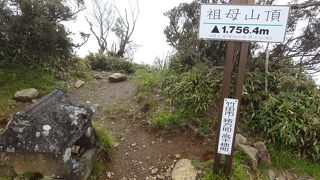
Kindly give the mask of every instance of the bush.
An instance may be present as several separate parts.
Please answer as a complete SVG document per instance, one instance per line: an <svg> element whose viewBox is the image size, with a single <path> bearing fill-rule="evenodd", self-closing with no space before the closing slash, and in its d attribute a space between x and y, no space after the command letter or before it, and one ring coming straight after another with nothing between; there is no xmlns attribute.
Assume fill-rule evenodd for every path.
<svg viewBox="0 0 320 180"><path fill-rule="evenodd" d="M185 117L186 112L182 109L176 110L169 110L168 108L164 108L164 109L158 112L152 121L152 125L154 128L167 130L175 128L182 125L183 122Z"/></svg>
<svg viewBox="0 0 320 180"><path fill-rule="evenodd" d="M88 79L88 78L92 77L91 67L90 62L86 59L79 59L78 58L77 63L74 64L73 67L69 72L69 74L70 76L84 79Z"/></svg>
<svg viewBox="0 0 320 180"><path fill-rule="evenodd" d="M318 141L320 138L320 122L317 113L320 97L319 91L313 81L306 76L303 72L295 72L293 73L279 78L277 86L279 94L270 94L268 98L262 102L258 109L251 113L251 120L248 122L250 127L261 133L270 141L282 147L286 147L298 152L317 161L320 161L320 142Z"/></svg>
<svg viewBox="0 0 320 180"><path fill-rule="evenodd" d="M191 112L198 113L207 111L209 107L213 107L216 103L217 98L221 96L219 93L221 88L222 70L218 68L210 69L204 65L198 65L189 71L179 74L173 73L172 71L168 71L164 78L162 82L162 87L169 97L171 97L174 103Z"/></svg>
<svg viewBox="0 0 320 180"><path fill-rule="evenodd" d="M138 83L137 81L137 86L139 89L139 91L145 92L149 92L154 90L160 83L162 76L163 76L161 70L159 70L151 68L146 68L148 69L140 69L135 72L135 74L139 79Z"/></svg>
<svg viewBox="0 0 320 180"><path fill-rule="evenodd" d="M115 71L118 71L124 73L130 74L134 73L134 67L133 63L129 62L124 59L113 57L102 54L94 54L90 53L86 58L90 63L93 70Z"/></svg>

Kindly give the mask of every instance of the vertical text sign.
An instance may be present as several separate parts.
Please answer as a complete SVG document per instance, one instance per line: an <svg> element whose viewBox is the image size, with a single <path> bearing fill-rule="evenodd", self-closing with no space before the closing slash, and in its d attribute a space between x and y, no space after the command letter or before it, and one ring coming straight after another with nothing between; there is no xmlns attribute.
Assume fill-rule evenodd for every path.
<svg viewBox="0 0 320 180"><path fill-rule="evenodd" d="M236 120L238 105L238 101L237 99L233 99L225 98L224 101L222 118L220 130L220 134L218 148L218 153L221 154L227 155L231 155L232 145L234 132L235 128Z"/></svg>
<svg viewBox="0 0 320 180"><path fill-rule="evenodd" d="M243 41L279 42L283 42L285 37L286 30L290 8L289 6L271 6L249 5L226 5L206 4L202 4L201 7L200 21L199 34L199 38L204 39L230 40Z"/></svg>

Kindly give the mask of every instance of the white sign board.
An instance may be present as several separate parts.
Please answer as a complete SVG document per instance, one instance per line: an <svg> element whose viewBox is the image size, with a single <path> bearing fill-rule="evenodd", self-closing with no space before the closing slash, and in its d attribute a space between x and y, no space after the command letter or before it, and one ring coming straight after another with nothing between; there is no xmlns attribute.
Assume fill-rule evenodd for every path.
<svg viewBox="0 0 320 180"><path fill-rule="evenodd" d="M232 145L233 141L233 137L235 128L236 120L238 105L238 101L237 99L233 99L225 98L224 101L222 117L220 130L220 134L218 148L218 153L221 154L227 155L231 155Z"/></svg>
<svg viewBox="0 0 320 180"><path fill-rule="evenodd" d="M239 41L247 41L254 42L252 41L265 42L283 42L285 37L286 30L290 8L289 6L272 6L250 5L228 5L206 4L202 4L201 7L199 34L200 39L232 40Z"/></svg>

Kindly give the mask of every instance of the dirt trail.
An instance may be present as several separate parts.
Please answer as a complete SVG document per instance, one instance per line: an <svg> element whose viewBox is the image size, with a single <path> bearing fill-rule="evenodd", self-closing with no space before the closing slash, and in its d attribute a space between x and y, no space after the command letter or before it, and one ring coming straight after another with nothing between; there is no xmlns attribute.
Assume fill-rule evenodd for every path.
<svg viewBox="0 0 320 180"><path fill-rule="evenodd" d="M136 91L135 82L138 80L134 77L130 77L127 81L118 83L109 83L107 80L107 73L101 73L104 79L91 82L87 84L79 89L70 90L69 95L72 99L85 103L90 103L98 105L98 109L94 119L97 123L103 126L105 130L110 131L116 139L116 147L109 152L109 159L105 172L105 177L112 175L110 179L135 179L139 180L144 179L151 179L157 176L161 178L170 174L174 164L178 159L185 158L190 158L201 157L205 154L210 151L210 146L203 146L204 142L201 138L195 136L189 132L180 132L162 135L152 130L146 123L147 121L141 111L141 105L137 104L135 99ZM170 177L165 178L170 180Z"/></svg>

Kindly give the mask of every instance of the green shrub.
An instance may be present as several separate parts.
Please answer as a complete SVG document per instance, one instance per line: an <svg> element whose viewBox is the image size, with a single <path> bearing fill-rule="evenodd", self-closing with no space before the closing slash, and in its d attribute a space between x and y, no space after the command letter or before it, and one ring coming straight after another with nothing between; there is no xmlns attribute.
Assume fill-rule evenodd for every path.
<svg viewBox="0 0 320 180"><path fill-rule="evenodd" d="M162 109L164 110L159 111L153 119L152 121L152 125L154 128L168 130L179 127L180 126L183 124L186 114L185 110L182 109L170 110L167 108Z"/></svg>
<svg viewBox="0 0 320 180"><path fill-rule="evenodd" d="M90 63L93 70L115 71L130 74L134 73L134 67L133 63L129 62L124 59L113 57L102 54L94 54L90 53L86 58Z"/></svg>
<svg viewBox="0 0 320 180"><path fill-rule="evenodd" d="M203 112L207 111L209 107L213 107L216 103L217 100L220 95L219 93L221 88L222 70L218 68L210 69L204 65L198 65L189 71L179 74L174 73L170 70L163 76L162 87L169 97L171 97L174 103L179 106L192 112L197 113Z"/></svg>
<svg viewBox="0 0 320 180"><path fill-rule="evenodd" d="M94 75L92 75L90 62L86 59L80 59L80 57L77 61L69 71L69 75L72 77L80 78L84 79L88 79L92 77Z"/></svg>
<svg viewBox="0 0 320 180"><path fill-rule="evenodd" d="M94 124L94 128L96 137L96 141L97 151L100 152L107 152L108 150L108 149L112 148L112 147L114 143L114 139L111 134L110 134L104 130L101 126L97 125Z"/></svg>
<svg viewBox="0 0 320 180"><path fill-rule="evenodd" d="M152 68L149 68L145 69L140 69L135 72L135 74L139 79L138 83L137 81L137 86L141 92L149 92L154 90L160 83L162 76L162 72L159 70Z"/></svg>
<svg viewBox="0 0 320 180"><path fill-rule="evenodd" d="M270 141L282 147L286 147L301 154L314 159L319 162L320 158L320 141L319 143L320 135L320 123L319 118L317 115L317 109L319 106L320 94L313 80L310 79L301 72L295 72L295 73L284 76L278 79L277 89L279 93L275 94L270 93L267 99L261 102L259 107L255 111L251 111L251 118L248 123L251 128L255 130L255 132L259 132Z"/></svg>

